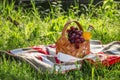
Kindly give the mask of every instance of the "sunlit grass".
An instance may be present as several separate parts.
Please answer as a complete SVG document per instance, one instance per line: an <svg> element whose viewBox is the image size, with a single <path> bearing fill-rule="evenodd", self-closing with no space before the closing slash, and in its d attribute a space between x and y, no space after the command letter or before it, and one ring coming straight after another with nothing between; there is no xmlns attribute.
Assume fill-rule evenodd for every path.
<svg viewBox="0 0 120 80"><path fill-rule="evenodd" d="M46 45L55 43L57 39L61 36L60 34L63 28L65 23L69 20L75 20L79 21L85 31L89 25L93 25L96 31L92 31L92 39L99 40L100 40L104 43L108 43L114 41L120 41L120 36L119 38L120 32L120 23L119 25L120 17L120 11L116 9L116 4L112 4L112 6L108 5L108 7L104 5L102 7L94 8L94 7L86 13L80 15L76 15L79 11L76 6L74 9L74 5L68 12L60 12L58 8L59 8L59 6L56 8L52 7L52 11L44 15L40 13L39 12L37 8L36 8L33 3L33 8L28 10L24 10L20 7L18 7L18 11L14 10L14 3L10 4L12 5L4 4L3 3L3 8L0 8L1 9L0 13L0 50L9 50L13 49L26 47L30 46L43 44ZM24 62L17 61L12 58L7 58L3 55L0 59L0 79L3 80L109 80L117 80L120 78L120 74L119 69L120 71L120 65L119 63L109 68L102 67L96 68L87 63L83 66L81 70L77 71L72 71L68 73L64 74L51 74L39 72L37 72L32 68L27 63L23 61ZM14 23L7 20L8 16L9 16L14 20L20 23L17 27ZM4 54L2 53L0 53L0 54Z"/></svg>

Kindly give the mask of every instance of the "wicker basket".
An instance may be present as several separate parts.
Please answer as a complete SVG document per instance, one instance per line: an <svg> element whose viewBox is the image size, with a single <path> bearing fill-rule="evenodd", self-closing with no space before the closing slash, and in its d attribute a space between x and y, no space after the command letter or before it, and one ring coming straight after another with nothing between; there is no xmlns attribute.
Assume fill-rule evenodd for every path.
<svg viewBox="0 0 120 80"><path fill-rule="evenodd" d="M90 53L90 45L89 40L88 40L84 42L79 44L80 48L79 46L79 49L76 49L74 46L74 44L71 44L69 41L66 36L66 31L68 26L73 22L77 24L77 27L79 27L79 29L83 31L83 30L82 26L78 23L80 22L74 21L68 21L64 26L61 37L57 40L56 45L56 53L60 52L71 55L76 57L80 57L78 58L82 57L86 56L85 55Z"/></svg>

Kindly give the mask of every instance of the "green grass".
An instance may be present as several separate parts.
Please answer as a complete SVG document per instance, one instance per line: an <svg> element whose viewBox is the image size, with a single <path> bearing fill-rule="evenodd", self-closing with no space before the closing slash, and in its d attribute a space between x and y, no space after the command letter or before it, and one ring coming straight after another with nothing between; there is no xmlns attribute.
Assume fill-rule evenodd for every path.
<svg viewBox="0 0 120 80"><path fill-rule="evenodd" d="M23 10L21 6L17 11L15 9L14 11L14 6L13 2L11 5L6 4L6 6L4 3L0 11L0 39L0 50L9 50L24 47L43 44L46 45L55 43L57 39L58 39L63 28L65 23L69 20L75 20L79 21L85 31L90 24L91 24L95 27L95 31L96 32L92 31L92 39L99 40L100 40L104 43L108 43L114 41L120 41L120 36L119 38L120 32L120 22L119 24L120 18L120 10L116 9L119 5L112 3L108 1L103 6L95 8L92 4L88 7L88 11L86 11L86 13L79 15L76 13L81 12L77 9L77 5L76 7L71 7L68 12L59 12L61 11L59 6L56 8L52 7L50 12L45 14L41 14L33 4L33 8L28 10ZM73 71L69 72L65 74L49 74L46 72L36 72L32 67L31 69L30 65L23 61L17 61L12 58L6 58L3 54L0 58L0 80L109 80L119 80L120 76L120 65L119 63L110 67L106 68L106 67L100 66L97 68L94 66L92 66L88 63L86 61L81 70ZM7 19L8 16L20 23L20 25L16 26L8 20Z"/></svg>

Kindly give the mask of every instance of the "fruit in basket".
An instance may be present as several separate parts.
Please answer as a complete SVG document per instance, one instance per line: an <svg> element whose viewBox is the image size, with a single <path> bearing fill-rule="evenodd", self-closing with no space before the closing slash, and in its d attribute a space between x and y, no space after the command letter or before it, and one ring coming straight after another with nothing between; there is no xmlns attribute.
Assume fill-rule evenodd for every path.
<svg viewBox="0 0 120 80"><path fill-rule="evenodd" d="M78 30L78 28L76 28L72 26L71 25L70 29L67 30L68 34L68 39L72 45L73 44L74 44L76 49L79 49L80 45L79 47L79 44L84 42L85 40L83 36L82 38L83 32L82 30Z"/></svg>
<svg viewBox="0 0 120 80"><path fill-rule="evenodd" d="M62 33L59 39L57 40L56 45L56 53L60 52L71 55L75 57L81 58L90 53L90 41L89 40L85 40L84 36L83 38L83 32L84 34L83 28L79 22L77 21L69 21L64 25L64 29L63 27ZM67 28L69 27L71 23L74 23L72 22L76 23L77 27L71 26L73 27Z"/></svg>

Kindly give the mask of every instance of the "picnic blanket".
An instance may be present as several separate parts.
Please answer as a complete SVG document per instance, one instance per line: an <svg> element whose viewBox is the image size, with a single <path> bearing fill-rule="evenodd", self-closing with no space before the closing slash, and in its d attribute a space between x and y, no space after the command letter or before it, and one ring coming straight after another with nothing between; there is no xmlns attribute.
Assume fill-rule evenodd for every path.
<svg viewBox="0 0 120 80"><path fill-rule="evenodd" d="M60 53L56 54L56 48L55 44L49 45L41 45L33 46L25 48L21 48L12 50L9 51L9 54L13 56L22 58L23 59L33 66L36 70L39 70L53 72L57 72L59 71L64 72L72 70L80 69L81 68L83 63L82 62L82 61L87 60L91 62L91 63L95 63L99 62L103 64L105 66L109 66L114 64L120 62L120 41L115 41L108 44L103 45L101 42L102 41L96 40L91 40L90 43L90 49L91 53L89 53L89 54L82 58L77 58L70 55L59 52Z"/></svg>

